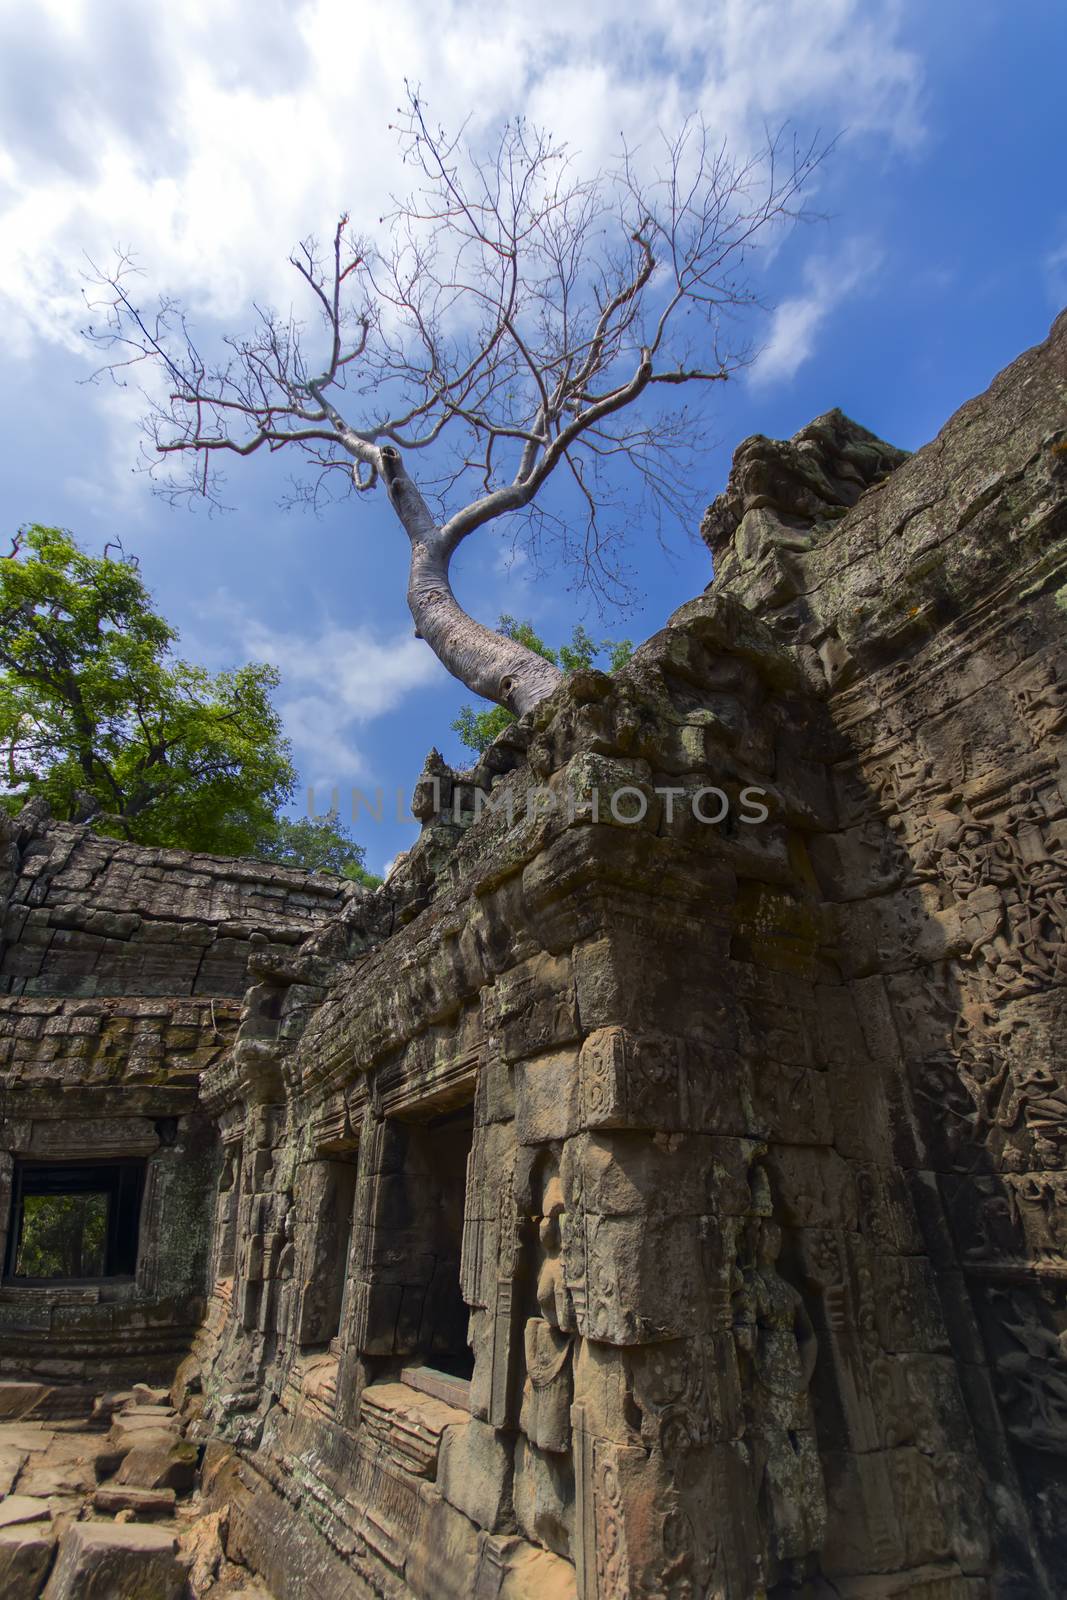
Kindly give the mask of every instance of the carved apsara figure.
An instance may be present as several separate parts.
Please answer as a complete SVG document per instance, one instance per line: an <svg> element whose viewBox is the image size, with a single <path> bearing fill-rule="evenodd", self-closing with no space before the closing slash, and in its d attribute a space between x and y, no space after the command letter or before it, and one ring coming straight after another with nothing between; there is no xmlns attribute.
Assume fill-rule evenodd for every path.
<svg viewBox="0 0 1067 1600"><path fill-rule="evenodd" d="M760 1200L767 1178L759 1173L753 1188L757 1214L748 1222L748 1259L739 1263L734 1290L734 1334L741 1371L748 1446L769 1549L782 1575L801 1568L805 1557L819 1548L825 1535L826 1505L822 1472L815 1440L810 1388L817 1354L817 1339L799 1291L783 1277L777 1265L782 1243L781 1230Z"/></svg>
<svg viewBox="0 0 1067 1600"><path fill-rule="evenodd" d="M560 1220L565 1208L559 1177L553 1176L546 1181L538 1227L539 1258L535 1292L541 1316L528 1318L524 1334L526 1376L519 1424L532 1444L546 1450L560 1452L570 1448L571 1353L574 1318L562 1268Z"/></svg>
<svg viewBox="0 0 1067 1600"><path fill-rule="evenodd" d="M1017 1319L1013 1322L1003 1319L1003 1329L1015 1342L1015 1347L1001 1354L996 1362L1001 1400L1012 1415L1009 1425L1015 1437L1036 1449L1063 1453L1067 1447L1067 1331L1055 1331L1030 1315L1018 1299L1014 1297L1012 1307Z"/></svg>
<svg viewBox="0 0 1067 1600"><path fill-rule="evenodd" d="M279 1343L284 1345L292 1321L294 1294L296 1208L291 1206L287 1209L283 1222L281 1243L277 1256L274 1278L274 1324Z"/></svg>

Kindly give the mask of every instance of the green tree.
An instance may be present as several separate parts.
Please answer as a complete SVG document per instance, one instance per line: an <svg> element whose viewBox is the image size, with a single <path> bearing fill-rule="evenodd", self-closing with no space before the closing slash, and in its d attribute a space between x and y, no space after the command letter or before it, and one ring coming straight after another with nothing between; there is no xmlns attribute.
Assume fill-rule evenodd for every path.
<svg viewBox="0 0 1067 1600"><path fill-rule="evenodd" d="M334 873L373 889L383 881L365 869L365 848L356 841L340 821L336 810L319 817L290 818L280 815L257 842L252 852L257 858L282 865Z"/></svg>
<svg viewBox="0 0 1067 1600"><path fill-rule="evenodd" d="M40 794L60 819L91 821L96 830L140 842L237 855L250 854L277 824L276 812L294 791L296 777L271 697L280 679L274 666L253 663L215 675L177 658L172 651L179 635L156 611L133 558L85 554L66 531L34 525L17 535L9 556L0 560L0 737L9 810Z"/></svg>
<svg viewBox="0 0 1067 1600"><path fill-rule="evenodd" d="M503 614L499 619L497 631L538 655L565 674L592 668L600 657L606 657L606 671L615 672L629 660L633 650L631 640L594 640L580 623L573 628L571 642L555 649L546 644L535 631L531 623ZM469 705L464 705L451 725L465 747L477 755L483 753L505 727L517 719L505 706L491 705L480 711Z"/></svg>
<svg viewBox="0 0 1067 1600"><path fill-rule="evenodd" d="M31 1278L74 1278L102 1276L105 1270L108 1211L107 1195L101 1193L26 1196L24 1201L21 1232L18 1240L15 1272L17 1276Z"/></svg>

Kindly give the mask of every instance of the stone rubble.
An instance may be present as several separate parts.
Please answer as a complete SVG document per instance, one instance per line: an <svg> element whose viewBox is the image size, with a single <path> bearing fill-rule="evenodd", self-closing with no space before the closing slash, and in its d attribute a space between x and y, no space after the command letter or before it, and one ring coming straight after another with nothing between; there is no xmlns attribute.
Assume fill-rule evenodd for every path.
<svg viewBox="0 0 1067 1600"><path fill-rule="evenodd" d="M99 1395L90 1416L48 1427L30 1420L20 1424L0 1424L0 1456L11 1463L10 1481L0 1495L0 1600L81 1600L168 1600L274 1600L269 1591L244 1567L228 1559L223 1546L224 1517L206 1510L198 1485L199 1448L183 1439L184 1424L174 1409L160 1400L166 1392L139 1386L124 1394ZM145 1481L160 1476L142 1441L150 1432L161 1461L174 1456L190 1464L178 1488Z"/></svg>

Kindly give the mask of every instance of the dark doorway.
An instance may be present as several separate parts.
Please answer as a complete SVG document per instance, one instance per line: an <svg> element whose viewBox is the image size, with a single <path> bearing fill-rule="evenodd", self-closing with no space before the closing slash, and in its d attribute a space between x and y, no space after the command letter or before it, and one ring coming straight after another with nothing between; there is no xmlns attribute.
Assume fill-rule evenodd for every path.
<svg viewBox="0 0 1067 1600"><path fill-rule="evenodd" d="M463 1299L460 1276L467 1163L473 1138L473 1107L469 1105L410 1130L409 1159L407 1176L413 1207L421 1223L429 1273L417 1343L423 1362L441 1371L469 1380L473 1372L473 1353L468 1342L469 1309Z"/></svg>
<svg viewBox="0 0 1067 1600"><path fill-rule="evenodd" d="M133 1276L136 1270L141 1200L144 1183L144 1162L96 1163L40 1163L16 1161L5 1275L23 1281L73 1281L114 1276Z"/></svg>
<svg viewBox="0 0 1067 1600"><path fill-rule="evenodd" d="M356 1157L354 1153L346 1158L317 1160L310 1164L307 1175L307 1224L312 1230L307 1280L302 1292L299 1313L298 1339L302 1346L326 1346L339 1331L351 1241L357 1177Z"/></svg>

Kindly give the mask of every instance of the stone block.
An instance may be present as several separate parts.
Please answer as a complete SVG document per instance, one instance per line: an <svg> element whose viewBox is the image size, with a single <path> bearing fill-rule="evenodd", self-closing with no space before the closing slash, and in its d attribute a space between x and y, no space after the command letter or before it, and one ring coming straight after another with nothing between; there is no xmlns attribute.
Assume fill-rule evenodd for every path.
<svg viewBox="0 0 1067 1600"><path fill-rule="evenodd" d="M656 1342L697 1331L706 1315L705 1275L700 1223L698 1217L640 1210L628 1215L602 1214L579 1208L565 1169L564 1186L568 1207L561 1220L565 1282L572 1299L578 1330L586 1337L620 1345Z"/></svg>
<svg viewBox="0 0 1067 1600"><path fill-rule="evenodd" d="M505 1539L483 1537L475 1593L479 1598L484 1595L495 1600L577 1600L575 1568L569 1561L517 1538Z"/></svg>
<svg viewBox="0 0 1067 1600"><path fill-rule="evenodd" d="M599 1028L586 1039L580 1052L580 1125L585 1128L673 1129L683 1126L683 1072L678 1043L668 1036L637 1035L622 1028Z"/></svg>
<svg viewBox="0 0 1067 1600"><path fill-rule="evenodd" d="M118 1450L126 1450L141 1442L157 1442L164 1439L171 1440L178 1438L177 1425L168 1425L168 1419L158 1417L143 1417L134 1412L121 1412L113 1420L107 1436L108 1444Z"/></svg>
<svg viewBox="0 0 1067 1600"><path fill-rule="evenodd" d="M520 1144L531 1145L567 1138L578 1130L578 1060L575 1050L530 1058L517 1063L513 1075L515 1098L515 1131Z"/></svg>
<svg viewBox="0 0 1067 1600"><path fill-rule="evenodd" d="M765 1138L786 1138L792 1145L830 1145L835 1137L827 1073L772 1061L758 1063L753 1072L753 1114L750 1132Z"/></svg>
<svg viewBox="0 0 1067 1600"><path fill-rule="evenodd" d="M569 959L541 955L501 973L485 999L486 1025L499 1032L504 1061L511 1062L575 1041L579 1035L573 971Z"/></svg>
<svg viewBox="0 0 1067 1600"><path fill-rule="evenodd" d="M32 1460L19 1478L19 1489L24 1495L39 1497L42 1502L52 1498L72 1498L81 1496L94 1486L96 1479L94 1469L90 1463L70 1460L52 1461L49 1457L39 1457Z"/></svg>
<svg viewBox="0 0 1067 1600"><path fill-rule="evenodd" d="M772 1176L775 1194L781 1197L782 1222L795 1227L835 1226L849 1232L858 1228L859 1210L855 1172L835 1151L825 1148L771 1144L768 1154L768 1166Z"/></svg>
<svg viewBox="0 0 1067 1600"><path fill-rule="evenodd" d="M447 1427L442 1435L436 1483L444 1498L481 1528L493 1532L513 1526L512 1489L514 1436L501 1433L487 1424L472 1418L469 1422Z"/></svg>
<svg viewBox="0 0 1067 1600"><path fill-rule="evenodd" d="M28 1458L28 1452L8 1446L0 1447L0 1496L9 1495L20 1473Z"/></svg>
<svg viewBox="0 0 1067 1600"><path fill-rule="evenodd" d="M948 1339L936 1286L929 1263L921 1258L883 1257L874 1264L875 1308L879 1336L885 1350L895 1352L941 1353L948 1350Z"/></svg>
<svg viewBox="0 0 1067 1600"><path fill-rule="evenodd" d="M47 1450L55 1436L54 1431L40 1425L30 1423L12 1424L0 1424L0 1449L7 1448L31 1453Z"/></svg>
<svg viewBox="0 0 1067 1600"><path fill-rule="evenodd" d="M41 1521L50 1521L51 1514L47 1499L21 1494L7 1496L0 1504L0 1528Z"/></svg>
<svg viewBox="0 0 1067 1600"><path fill-rule="evenodd" d="M937 1563L900 1573L841 1580L835 1587L840 1600L987 1600L990 1591L987 1578L969 1578L947 1563ZM1026 1591L1018 1588L1017 1593L1022 1597Z"/></svg>
<svg viewBox="0 0 1067 1600"><path fill-rule="evenodd" d="M647 1216L666 1213L696 1215L708 1210L707 1185L710 1180L709 1169L723 1142L700 1136L655 1140L643 1132L608 1130L582 1134L565 1144L560 1173L570 1213L580 1193L585 1211L614 1217Z"/></svg>
<svg viewBox="0 0 1067 1600"><path fill-rule="evenodd" d="M193 1488L199 1454L195 1445L171 1437L155 1436L135 1443L125 1457L117 1475L117 1483L148 1489L170 1488L180 1493Z"/></svg>
<svg viewBox="0 0 1067 1600"><path fill-rule="evenodd" d="M180 1600L186 1586L186 1567L179 1557L177 1537L165 1530L132 1524L82 1522L70 1525L62 1536L56 1562L44 1593L47 1600L126 1600Z"/></svg>
<svg viewBox="0 0 1067 1600"><path fill-rule="evenodd" d="M463 1425L467 1414L426 1394L419 1393L403 1383L380 1383L366 1386L360 1398L360 1422L367 1438L376 1441L396 1464L418 1476L434 1477L436 1471L441 1437L445 1427Z"/></svg>
<svg viewBox="0 0 1067 1600"><path fill-rule="evenodd" d="M516 1521L521 1532L533 1543L542 1545L566 1559L571 1560L574 1529L574 1475L570 1453L562 1455L539 1450L521 1435L516 1441L513 1498Z"/></svg>
<svg viewBox="0 0 1067 1600"><path fill-rule="evenodd" d="M177 1498L173 1489L145 1489L121 1485L104 1485L96 1490L93 1496L93 1504L95 1509L105 1514L114 1514L130 1510L136 1518L173 1515Z"/></svg>
<svg viewBox="0 0 1067 1600"><path fill-rule="evenodd" d="M635 1416L632 1392L622 1349L588 1340L576 1342L574 1361L574 1403L581 1407L588 1429L599 1437L624 1445L639 1443L639 1417Z"/></svg>
<svg viewBox="0 0 1067 1600"><path fill-rule="evenodd" d="M423 1484L420 1491L421 1504L418 1531L404 1569L405 1582L418 1600L468 1600L475 1591L474 1585L478 1559L480 1534L473 1522L449 1503L434 1485Z"/></svg>
<svg viewBox="0 0 1067 1600"><path fill-rule="evenodd" d="M7 1422L17 1422L30 1416L36 1407L51 1391L49 1387L38 1383L5 1381L0 1383L0 1420Z"/></svg>
<svg viewBox="0 0 1067 1600"><path fill-rule="evenodd" d="M891 1463L892 1451L871 1451L859 1456L833 1450L822 1455L828 1510L827 1530L822 1556L827 1569L842 1575L895 1571L906 1564L905 1535L898 1522Z"/></svg>
<svg viewBox="0 0 1067 1600"><path fill-rule="evenodd" d="M55 1536L50 1525L37 1522L0 1528L0 1600L35 1600L40 1593L51 1561L55 1542Z"/></svg>
<svg viewBox="0 0 1067 1600"><path fill-rule="evenodd" d="M585 1600L610 1600L617 1594L655 1593L654 1570L663 1548L664 1510L662 1475L658 1462L642 1448L621 1446L590 1433L582 1407L576 1404L573 1414L576 1493L574 1550L579 1590Z"/></svg>

